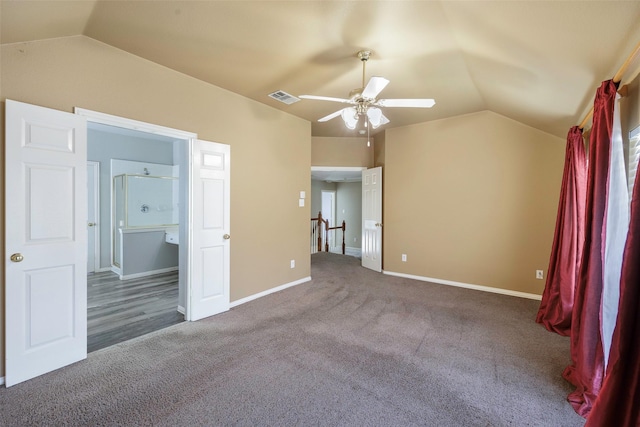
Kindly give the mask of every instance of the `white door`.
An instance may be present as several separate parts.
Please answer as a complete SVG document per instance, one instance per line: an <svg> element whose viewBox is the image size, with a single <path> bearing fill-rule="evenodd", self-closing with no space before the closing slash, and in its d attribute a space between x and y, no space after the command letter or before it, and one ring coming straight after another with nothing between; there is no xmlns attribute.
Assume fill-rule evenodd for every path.
<svg viewBox="0 0 640 427"><path fill-rule="evenodd" d="M86 257L87 237L86 122L83 117L63 112L6 100L5 179L6 208L5 215L5 270L6 356L5 363L6 385L10 386L86 358L87 352L87 310Z"/></svg>
<svg viewBox="0 0 640 427"><path fill-rule="evenodd" d="M87 238L88 242L87 263L87 273L91 273L100 268L100 224L98 220L99 216L99 162L87 161L87 201L88 205L87 214Z"/></svg>
<svg viewBox="0 0 640 427"><path fill-rule="evenodd" d="M190 321L198 320L228 310L230 305L229 285L230 257L230 146L222 144L192 139L190 187L191 220L189 261L191 274L188 279L190 290L189 306L187 312Z"/></svg>
<svg viewBox="0 0 640 427"><path fill-rule="evenodd" d="M335 197L336 193L333 191L329 191L321 190L321 208L322 218L328 221L328 227L336 227L335 214ZM330 250L335 248L335 230L327 231L327 238Z"/></svg>
<svg viewBox="0 0 640 427"><path fill-rule="evenodd" d="M362 266L381 273L382 265L382 167L378 167L362 171Z"/></svg>

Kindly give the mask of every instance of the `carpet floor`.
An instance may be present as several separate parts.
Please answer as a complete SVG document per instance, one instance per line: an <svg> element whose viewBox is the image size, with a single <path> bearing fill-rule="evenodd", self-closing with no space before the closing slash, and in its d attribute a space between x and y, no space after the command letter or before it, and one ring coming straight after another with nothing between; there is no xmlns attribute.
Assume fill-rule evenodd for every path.
<svg viewBox="0 0 640 427"><path fill-rule="evenodd" d="M534 321L539 302L530 300L422 282L378 274L360 267L358 258L327 253L312 255L312 281L266 296L200 322L186 322L90 354L86 360L15 386L0 389L0 426L56 425L129 425L352 426L582 426L584 422L565 400L572 388L560 376L569 359L569 339L548 332Z"/></svg>

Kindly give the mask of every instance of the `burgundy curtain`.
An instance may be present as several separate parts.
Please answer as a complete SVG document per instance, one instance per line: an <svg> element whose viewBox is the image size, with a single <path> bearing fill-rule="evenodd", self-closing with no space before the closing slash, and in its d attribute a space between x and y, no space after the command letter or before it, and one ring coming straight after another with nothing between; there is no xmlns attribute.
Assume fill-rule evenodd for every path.
<svg viewBox="0 0 640 427"><path fill-rule="evenodd" d="M576 386L576 390L569 395L568 399L578 414L586 418L600 390L604 374L604 359L601 336L600 315L603 287L603 264L605 220L613 116L617 87L610 79L602 83L596 92L589 152L589 168L587 186L585 213L585 237L583 253L578 282L576 288L571 325L571 365L566 368L562 376Z"/></svg>
<svg viewBox="0 0 640 427"><path fill-rule="evenodd" d="M612 341L610 357L604 384L588 418L586 426L592 427L601 426L640 426L640 420L640 174L637 174L632 198L630 223L623 260L619 306L617 321Z"/></svg>
<svg viewBox="0 0 640 427"><path fill-rule="evenodd" d="M564 170L556 223L555 233L549 265L547 279L536 321L544 326L548 330L564 336L570 336L572 311L574 302L574 293L578 277L584 241L584 218L587 170L586 165L586 157L582 132L578 126L573 126L567 136Z"/></svg>

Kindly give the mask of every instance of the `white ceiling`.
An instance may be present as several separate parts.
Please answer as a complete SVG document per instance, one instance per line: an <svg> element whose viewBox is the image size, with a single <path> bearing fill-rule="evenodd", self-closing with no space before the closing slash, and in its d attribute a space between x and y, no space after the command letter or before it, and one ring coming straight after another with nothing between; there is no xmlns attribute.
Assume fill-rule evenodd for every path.
<svg viewBox="0 0 640 427"><path fill-rule="evenodd" d="M400 126L486 110L490 110L563 138L571 125L578 124L589 109L599 82L612 77L640 39L640 1L227 1L4 1L0 1L0 40L3 44L82 34L131 53L314 122L311 133L315 136L357 136L356 131L348 131L338 118L323 124L315 120L341 108L342 104L305 100L287 106L266 95L279 89L294 95L309 94L345 98L350 90L361 86L361 66L355 52L367 48L374 53L367 65L367 79L375 74L391 80L381 98L434 98L437 104L431 109L388 109L384 111L391 121L385 128ZM631 68L638 69L640 61L635 60Z"/></svg>

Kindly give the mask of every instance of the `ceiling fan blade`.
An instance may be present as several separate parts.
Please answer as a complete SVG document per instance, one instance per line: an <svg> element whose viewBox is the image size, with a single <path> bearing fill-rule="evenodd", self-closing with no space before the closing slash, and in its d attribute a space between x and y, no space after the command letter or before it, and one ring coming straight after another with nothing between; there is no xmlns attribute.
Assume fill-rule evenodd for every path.
<svg viewBox="0 0 640 427"><path fill-rule="evenodd" d="M373 104L382 107L403 107L426 108L430 108L435 104L435 100L431 99L381 99Z"/></svg>
<svg viewBox="0 0 640 427"><path fill-rule="evenodd" d="M384 89L389 82L390 81L382 77L377 77L373 76L369 81L364 89L362 93L362 98L369 99L375 99L380 92Z"/></svg>
<svg viewBox="0 0 640 427"><path fill-rule="evenodd" d="M325 122L341 115L343 111L343 109L339 110L326 116L319 119L318 118L318 122Z"/></svg>
<svg viewBox="0 0 640 427"><path fill-rule="evenodd" d="M309 95L300 95L299 98L304 99L327 101L353 104L352 100L347 99L330 97L321 96Z"/></svg>

